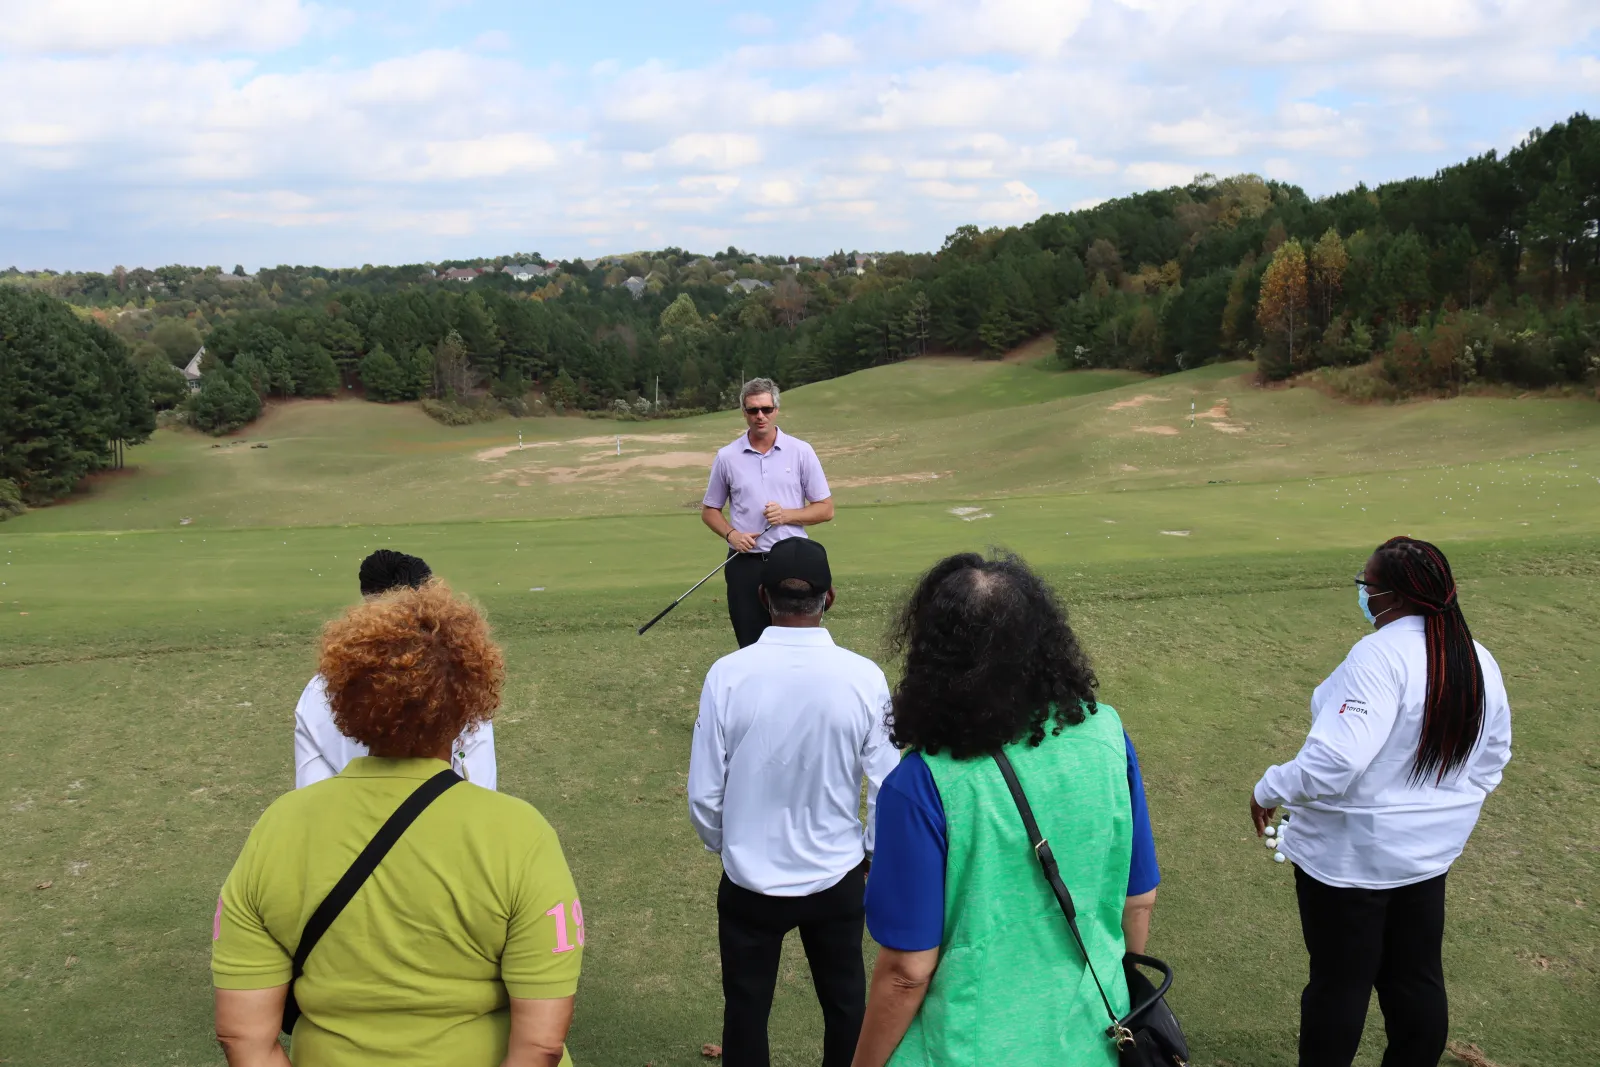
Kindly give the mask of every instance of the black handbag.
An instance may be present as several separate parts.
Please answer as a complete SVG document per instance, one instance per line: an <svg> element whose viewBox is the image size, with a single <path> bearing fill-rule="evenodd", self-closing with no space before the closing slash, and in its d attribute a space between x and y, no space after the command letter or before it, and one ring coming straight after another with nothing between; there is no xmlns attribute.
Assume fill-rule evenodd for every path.
<svg viewBox="0 0 1600 1067"><path fill-rule="evenodd" d="M1105 1032L1116 1048L1120 1067L1188 1067L1189 1053L1187 1043L1177 1019L1163 999L1174 979L1172 968L1157 958L1131 953L1124 955L1123 967L1130 994L1130 1011L1120 1019L1112 1009L1077 927L1075 907L1047 841L1043 837L1011 763L1002 750L992 755L1007 785L1024 824L1030 842L1096 986L1111 1023ZM1160 986L1153 985L1138 969L1142 966L1161 973Z"/></svg>
<svg viewBox="0 0 1600 1067"><path fill-rule="evenodd" d="M292 959L292 973L285 999L281 1027L283 1033L291 1035L301 1013L294 995L294 983L303 974L306 962L312 949L405 831L428 806L448 789L464 780L453 770L444 770L427 780L407 797L385 822L335 886L321 902L308 920Z"/></svg>

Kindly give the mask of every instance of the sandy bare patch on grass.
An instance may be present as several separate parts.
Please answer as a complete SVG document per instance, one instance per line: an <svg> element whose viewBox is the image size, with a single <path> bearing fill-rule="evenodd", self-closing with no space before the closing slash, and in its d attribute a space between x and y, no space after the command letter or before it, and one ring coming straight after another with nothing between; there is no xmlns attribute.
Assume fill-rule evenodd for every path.
<svg viewBox="0 0 1600 1067"><path fill-rule="evenodd" d="M476 453L474 458L479 461L486 462L500 459L512 453L524 450L551 447L567 443L559 442L543 441L494 447Z"/></svg>
<svg viewBox="0 0 1600 1067"><path fill-rule="evenodd" d="M842 488L854 488L880 485L924 482L936 480L953 475L953 470L943 472L918 472L895 475L867 476L832 480L830 486Z"/></svg>
<svg viewBox="0 0 1600 1067"><path fill-rule="evenodd" d="M1247 432L1245 427L1231 421L1231 407L1228 398L1223 398L1206 411L1195 415L1196 419L1208 420L1209 424L1217 431L1232 434L1239 434Z"/></svg>
<svg viewBox="0 0 1600 1067"><path fill-rule="evenodd" d="M1167 399L1153 394L1141 394L1109 405L1106 410L1112 411L1138 408L1149 402L1157 402Z"/></svg>
<svg viewBox="0 0 1600 1067"><path fill-rule="evenodd" d="M691 467L708 468L713 458L713 454L694 452L668 452L621 459L617 462L573 467L566 466L510 468L492 473L486 480L493 482L515 477L519 486L528 484L521 479L542 477L552 484L570 484L580 482L621 480L625 475L636 475L652 481L671 480L654 471Z"/></svg>
<svg viewBox="0 0 1600 1067"><path fill-rule="evenodd" d="M1160 534L1168 536L1187 537L1191 535L1191 530L1160 530Z"/></svg>
<svg viewBox="0 0 1600 1067"><path fill-rule="evenodd" d="M1151 426L1140 426L1134 428L1134 432L1164 436L1174 436L1179 435L1180 431L1175 427L1160 425L1155 425Z"/></svg>
<svg viewBox="0 0 1600 1067"><path fill-rule="evenodd" d="M661 444L678 444L689 440L689 435L681 433L650 435L623 435L595 436L555 441L528 442L522 445L512 444L483 450L475 454L475 459L484 462L496 460L521 450L569 446L582 447L593 447L599 445L614 445L619 437L626 444L640 443Z"/></svg>
<svg viewBox="0 0 1600 1067"><path fill-rule="evenodd" d="M1117 468L1121 472L1130 473L1139 471L1139 468L1135 466L1127 464L1122 464Z"/></svg>
<svg viewBox="0 0 1600 1067"><path fill-rule="evenodd" d="M976 507L958 507L949 509L949 513L967 522L991 518L993 514Z"/></svg>

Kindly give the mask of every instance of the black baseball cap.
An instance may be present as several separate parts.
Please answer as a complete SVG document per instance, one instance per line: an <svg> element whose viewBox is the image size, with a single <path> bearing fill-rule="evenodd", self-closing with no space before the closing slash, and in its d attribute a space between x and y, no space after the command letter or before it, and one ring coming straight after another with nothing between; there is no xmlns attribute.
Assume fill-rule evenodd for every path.
<svg viewBox="0 0 1600 1067"><path fill-rule="evenodd" d="M769 591L776 590L782 582L792 579L803 580L810 585L812 595L822 594L832 587L831 572L826 551L821 544L803 537L791 537L778 541L766 554L762 570L762 583Z"/></svg>

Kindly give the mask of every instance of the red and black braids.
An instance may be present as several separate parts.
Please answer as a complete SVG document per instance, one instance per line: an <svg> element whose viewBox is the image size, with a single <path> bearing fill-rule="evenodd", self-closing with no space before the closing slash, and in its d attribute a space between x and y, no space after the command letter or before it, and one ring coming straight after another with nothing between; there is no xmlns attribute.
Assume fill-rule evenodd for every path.
<svg viewBox="0 0 1600 1067"><path fill-rule="evenodd" d="M1384 589L1393 592L1424 617L1427 663L1427 685L1423 724L1411 774L1414 783L1432 777L1436 783L1465 763L1480 735L1484 719L1485 693L1483 675L1471 633L1458 603L1457 589L1448 561L1437 547L1427 542L1403 536L1386 541L1376 552L1376 577Z"/></svg>

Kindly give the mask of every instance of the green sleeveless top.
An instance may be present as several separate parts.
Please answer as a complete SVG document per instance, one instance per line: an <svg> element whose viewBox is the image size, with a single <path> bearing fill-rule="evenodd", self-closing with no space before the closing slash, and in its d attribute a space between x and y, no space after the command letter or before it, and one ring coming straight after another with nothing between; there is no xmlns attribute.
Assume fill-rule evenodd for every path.
<svg viewBox="0 0 1600 1067"><path fill-rule="evenodd" d="M923 753L944 807L948 836L943 936L937 968L922 1006L890 1062L890 1067L957 1067L1004 1064L1074 1067L1114 1067L1117 1056L1105 1032L1110 1022L1054 896L1031 849L1022 821L998 768L988 756L962 760ZM1121 923L1128 882L1132 842L1126 747L1116 710L1103 704L1081 724L1047 736L1037 749L1022 741L1005 748L1075 903L1079 928L1113 1008L1122 1015L1130 1003L1120 961L1125 951Z"/></svg>

